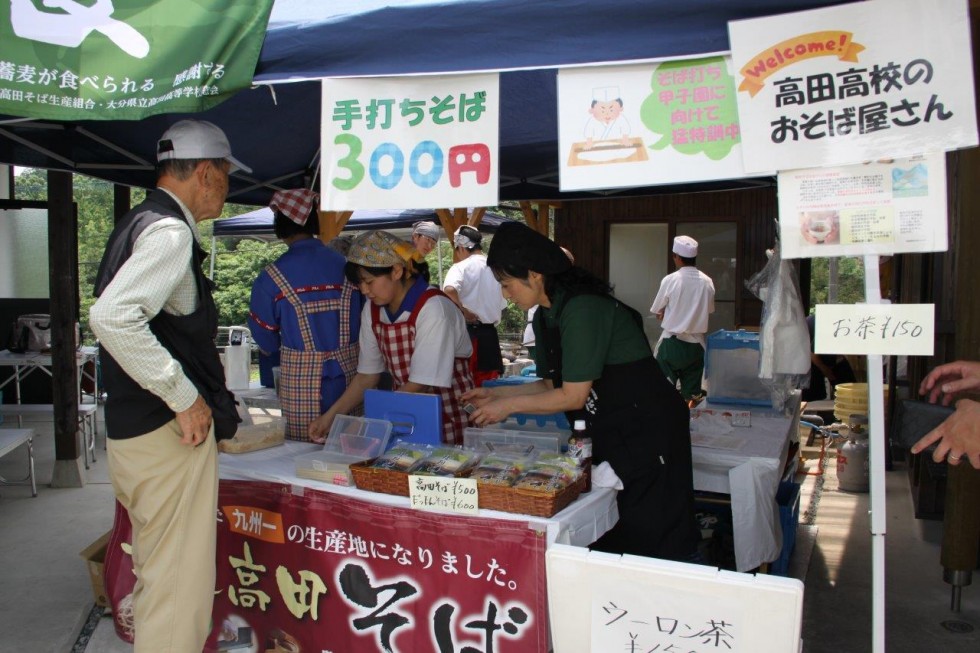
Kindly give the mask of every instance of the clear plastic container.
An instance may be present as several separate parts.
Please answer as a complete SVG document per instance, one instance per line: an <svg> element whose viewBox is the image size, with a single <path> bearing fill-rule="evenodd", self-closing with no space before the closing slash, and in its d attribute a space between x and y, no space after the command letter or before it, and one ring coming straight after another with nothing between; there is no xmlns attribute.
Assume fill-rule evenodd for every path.
<svg viewBox="0 0 980 653"><path fill-rule="evenodd" d="M568 436L556 431L552 432L541 431L537 432L532 432L501 428L481 428L469 427L464 430L464 447L484 454L505 452L526 455L545 452L559 453Z"/></svg>
<svg viewBox="0 0 980 653"><path fill-rule="evenodd" d="M322 450L302 455L296 457L296 472L298 476L333 484L349 486L353 485L353 478L349 470L349 465L377 457L385 450L391 436L392 426L391 421L343 415L337 415Z"/></svg>

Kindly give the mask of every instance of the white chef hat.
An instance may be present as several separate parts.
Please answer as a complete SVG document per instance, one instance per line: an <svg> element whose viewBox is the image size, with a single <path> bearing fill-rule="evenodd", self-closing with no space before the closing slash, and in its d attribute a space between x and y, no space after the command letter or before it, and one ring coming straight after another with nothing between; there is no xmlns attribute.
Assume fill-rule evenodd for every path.
<svg viewBox="0 0 980 653"><path fill-rule="evenodd" d="M605 87L599 87L593 88L592 97L593 95L593 101L602 102L610 102L620 98L620 88L617 86L607 86Z"/></svg>
<svg viewBox="0 0 980 653"><path fill-rule="evenodd" d="M672 252L680 256L686 258L694 258L697 256L698 248L698 242L689 236L682 235L674 238Z"/></svg>

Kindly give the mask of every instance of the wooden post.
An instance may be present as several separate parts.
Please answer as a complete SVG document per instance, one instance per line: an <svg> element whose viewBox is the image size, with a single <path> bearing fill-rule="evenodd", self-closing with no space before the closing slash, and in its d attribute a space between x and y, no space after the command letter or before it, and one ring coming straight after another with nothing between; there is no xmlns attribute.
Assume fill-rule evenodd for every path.
<svg viewBox="0 0 980 653"><path fill-rule="evenodd" d="M537 207L534 208L531 201L521 200L519 204L527 225L539 233L550 238L549 229L549 212L551 207L560 208L561 203L547 200L541 200L537 201Z"/></svg>
<svg viewBox="0 0 980 653"><path fill-rule="evenodd" d="M319 211L319 217L320 231L319 236L322 242L328 243L339 235L347 223L353 212L351 211Z"/></svg>
<svg viewBox="0 0 980 653"><path fill-rule="evenodd" d="M118 223L131 207L131 188L120 184L113 184L113 219L114 223Z"/></svg>
<svg viewBox="0 0 980 653"><path fill-rule="evenodd" d="M55 464L51 487L83 487L84 479L79 463L80 454L85 455L78 446L78 369L76 361L75 325L78 318L78 293L77 216L73 206L72 173L50 170L47 175L48 187L48 229L50 272L51 338L52 380L55 432Z"/></svg>

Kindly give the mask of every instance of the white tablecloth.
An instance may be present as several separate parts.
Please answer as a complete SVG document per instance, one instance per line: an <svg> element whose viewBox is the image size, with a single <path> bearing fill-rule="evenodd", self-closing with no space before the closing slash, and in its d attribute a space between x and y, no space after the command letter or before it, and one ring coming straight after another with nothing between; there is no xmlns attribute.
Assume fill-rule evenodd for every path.
<svg viewBox="0 0 980 653"><path fill-rule="evenodd" d="M731 500L736 567L738 571L747 571L778 558L782 547L782 536L778 507L775 497L787 459L790 443L798 436L800 396L798 391L790 400L788 405L790 416L768 409L756 407L705 404L707 408L726 409L751 409L751 427L734 427L725 437L736 440L737 450L720 449L697 446L692 446L694 490L730 494Z"/></svg>
<svg viewBox="0 0 980 653"><path fill-rule="evenodd" d="M409 498L329 484L296 476L295 456L319 450L322 445L287 441L281 446L244 454L231 454L223 453L219 455L219 474L222 479L269 481L289 484L298 488L307 488L349 496L359 500L409 508ZM549 519L489 510L479 510L479 517L528 522L529 526L546 533L547 544L558 543L584 547L596 540L616 523L618 516L615 491L607 488L594 488L591 492L584 494L563 510Z"/></svg>

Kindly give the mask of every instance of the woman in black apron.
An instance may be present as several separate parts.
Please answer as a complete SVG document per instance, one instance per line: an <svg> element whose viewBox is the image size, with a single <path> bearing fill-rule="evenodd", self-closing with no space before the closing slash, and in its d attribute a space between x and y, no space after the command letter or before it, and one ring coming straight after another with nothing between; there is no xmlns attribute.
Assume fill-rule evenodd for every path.
<svg viewBox="0 0 980 653"><path fill-rule="evenodd" d="M502 287L504 296L525 310L538 303L533 325L537 346L534 359L543 382L475 389L463 396L478 408L469 418L478 425L500 422L512 413L547 414L565 410L570 420L585 418L593 443L593 465L607 461L625 485L617 497L620 518L615 527L591 546L597 550L677 560L695 560L700 535L694 516L692 468L688 407L676 390L670 385L654 359L637 312L612 297L608 284L571 264L562 249L548 238L521 224L505 224L495 233L487 261Z"/></svg>

